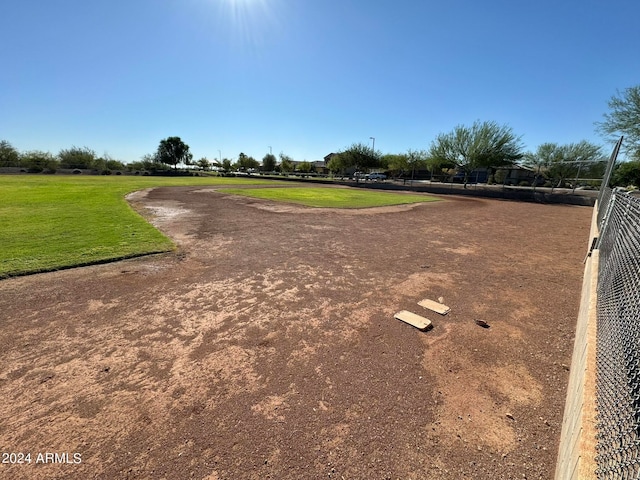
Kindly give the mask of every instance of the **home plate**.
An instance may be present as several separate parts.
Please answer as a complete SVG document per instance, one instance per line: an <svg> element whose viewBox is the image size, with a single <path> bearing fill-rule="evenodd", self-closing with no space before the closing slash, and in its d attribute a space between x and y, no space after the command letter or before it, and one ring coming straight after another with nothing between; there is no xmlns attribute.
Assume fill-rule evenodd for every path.
<svg viewBox="0 0 640 480"><path fill-rule="evenodd" d="M425 308L433 311L442 315L446 315L451 309L447 306L434 301L428 299L424 299L417 304Z"/></svg>
<svg viewBox="0 0 640 480"><path fill-rule="evenodd" d="M397 313L393 317L411 325L421 330L427 330L432 325L431 321L423 317L408 311L404 310Z"/></svg>

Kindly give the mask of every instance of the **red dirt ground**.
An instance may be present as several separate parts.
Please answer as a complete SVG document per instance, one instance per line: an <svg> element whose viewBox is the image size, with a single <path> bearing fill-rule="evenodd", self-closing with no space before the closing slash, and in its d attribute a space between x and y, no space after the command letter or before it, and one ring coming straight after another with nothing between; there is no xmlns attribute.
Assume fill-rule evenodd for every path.
<svg viewBox="0 0 640 480"><path fill-rule="evenodd" d="M490 479L553 478L591 213L591 208L447 197L436 203L352 211L298 207L227 195L222 188L160 188L135 195L129 200L180 245L176 253L0 281L0 444L3 452L31 452L31 464L0 464L0 477L10 479L190 479ZM392 318L403 308L428 317L435 323L431 331L421 332ZM419 299L442 297L452 312L443 318L416 305ZM44 463L47 453L68 454L68 463ZM478 327L476 319L487 321L489 329Z"/></svg>

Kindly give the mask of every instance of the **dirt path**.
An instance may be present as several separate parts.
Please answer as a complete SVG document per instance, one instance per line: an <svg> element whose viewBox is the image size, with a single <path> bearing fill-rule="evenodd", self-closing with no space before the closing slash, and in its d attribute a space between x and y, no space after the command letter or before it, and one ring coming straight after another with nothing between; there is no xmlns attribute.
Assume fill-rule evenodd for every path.
<svg viewBox="0 0 640 480"><path fill-rule="evenodd" d="M23 479L151 478L156 479L342 479L482 479L553 478L591 208L446 197L438 203L351 212L278 205L200 188L161 188L133 196L130 201L181 245L175 253L103 265L0 281L0 444L4 452L31 452L31 464L0 465L0 478ZM426 334L393 319L393 314L405 308L433 319L434 328ZM447 317L426 313L415 302L442 296L452 311ZM57 453L65 463L44 462L46 453ZM475 325L476 318L490 323L488 330Z"/></svg>

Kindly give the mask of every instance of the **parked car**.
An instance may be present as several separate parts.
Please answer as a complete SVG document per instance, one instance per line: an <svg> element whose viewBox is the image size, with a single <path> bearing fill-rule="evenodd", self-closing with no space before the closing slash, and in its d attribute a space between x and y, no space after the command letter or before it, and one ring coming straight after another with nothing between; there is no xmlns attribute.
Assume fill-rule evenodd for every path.
<svg viewBox="0 0 640 480"><path fill-rule="evenodd" d="M381 173L371 173L366 176L367 179L376 181L383 180L387 179L387 176L385 174Z"/></svg>

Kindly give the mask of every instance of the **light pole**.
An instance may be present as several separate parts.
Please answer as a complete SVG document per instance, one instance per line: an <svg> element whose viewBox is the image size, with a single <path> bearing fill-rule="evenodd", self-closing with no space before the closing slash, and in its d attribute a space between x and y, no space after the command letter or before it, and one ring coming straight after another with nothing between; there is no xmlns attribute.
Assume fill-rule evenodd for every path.
<svg viewBox="0 0 640 480"><path fill-rule="evenodd" d="M218 149L219 155L219 161L221 164L221 150Z"/></svg>
<svg viewBox="0 0 640 480"><path fill-rule="evenodd" d="M269 146L268 147L270 151L270 155L272 155L272 148L273 147Z"/></svg>
<svg viewBox="0 0 640 480"><path fill-rule="evenodd" d="M372 148L373 153L375 156L375 137L370 137L368 138L372 139L373 143Z"/></svg>

